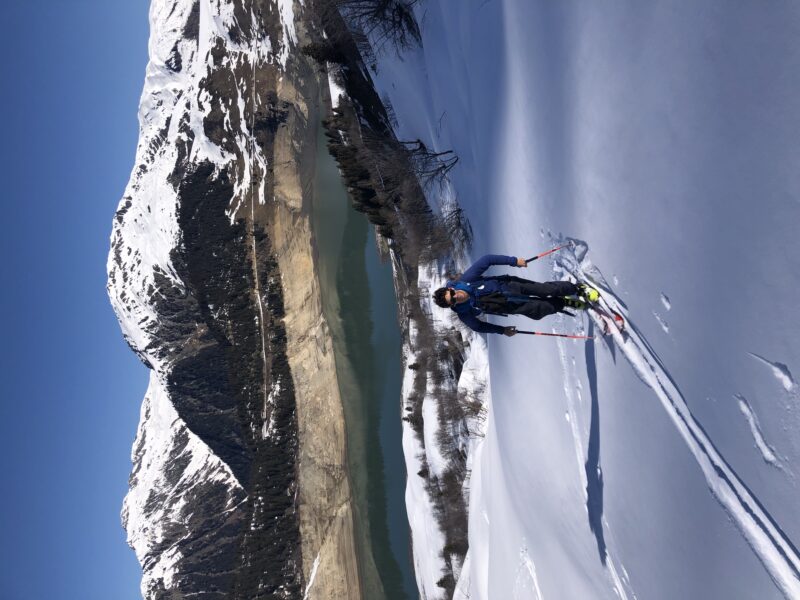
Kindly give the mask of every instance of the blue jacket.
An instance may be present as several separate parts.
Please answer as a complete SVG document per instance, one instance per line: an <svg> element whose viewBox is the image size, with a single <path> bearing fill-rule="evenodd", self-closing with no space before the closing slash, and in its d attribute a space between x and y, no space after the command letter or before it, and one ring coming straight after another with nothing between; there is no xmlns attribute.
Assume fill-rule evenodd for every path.
<svg viewBox="0 0 800 600"><path fill-rule="evenodd" d="M508 303L523 303L527 301L528 297L512 295L506 292L504 283L510 277L483 277L483 273L490 267L497 265L516 266L518 258L504 255L485 255L465 271L459 280L446 282L447 287L467 292L469 300L451 307L465 325L480 333L503 333L505 328L478 319L477 316L485 312L479 307L480 297L499 292L505 295Z"/></svg>

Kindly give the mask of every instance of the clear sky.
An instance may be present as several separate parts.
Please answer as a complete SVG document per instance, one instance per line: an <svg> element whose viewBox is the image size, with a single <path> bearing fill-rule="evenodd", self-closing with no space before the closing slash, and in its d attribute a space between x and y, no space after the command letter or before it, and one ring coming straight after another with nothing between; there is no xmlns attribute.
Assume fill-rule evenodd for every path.
<svg viewBox="0 0 800 600"><path fill-rule="evenodd" d="M3 491L0 495L0 597L4 600L40 599L117 600L140 598L138 563L126 543L119 515L130 469L130 454L148 374L124 342L105 292L106 262L112 218L132 168L138 132L137 109L147 60L148 0L35 0L4 4L2 45L2 212L0 313L2 317L2 418L0 422L0 463Z"/></svg>

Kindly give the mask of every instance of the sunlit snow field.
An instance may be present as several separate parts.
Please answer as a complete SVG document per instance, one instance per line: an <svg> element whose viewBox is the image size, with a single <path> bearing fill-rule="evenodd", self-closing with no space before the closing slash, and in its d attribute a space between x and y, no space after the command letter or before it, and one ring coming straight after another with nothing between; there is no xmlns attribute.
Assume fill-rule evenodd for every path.
<svg viewBox="0 0 800 600"><path fill-rule="evenodd" d="M797 308L800 250L795 232L800 216L800 8L790 3L668 2L570 3L486 0L427 0L419 9L423 46L397 56L389 49L378 56L378 86L395 108L400 139L421 139L432 148L455 151L460 159L450 182L474 229L473 259L488 252L530 256L568 237L581 241L552 262L533 263L522 275L541 281L577 272L594 277L629 317L631 334L588 343L537 338L489 336L492 401L488 432L472 475L470 517L470 559L456 594L473 598L800 598L800 492L800 407L795 377L800 371ZM556 317L536 324L541 330L599 333L591 320Z"/></svg>

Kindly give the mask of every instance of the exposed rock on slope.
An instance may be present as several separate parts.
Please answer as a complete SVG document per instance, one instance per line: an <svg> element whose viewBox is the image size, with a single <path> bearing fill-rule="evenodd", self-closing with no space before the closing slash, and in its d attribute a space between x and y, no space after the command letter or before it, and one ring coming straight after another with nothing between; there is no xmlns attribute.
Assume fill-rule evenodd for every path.
<svg viewBox="0 0 800 600"><path fill-rule="evenodd" d="M360 598L353 542L349 485L345 468L344 426L329 337L321 311L307 209L320 107L317 69L295 50L307 34L305 6L288 0L152 0L150 58L140 108L140 137L135 167L114 221L108 267L110 296L128 343L152 371L133 454L132 484L123 509L123 521L143 569L142 591L146 598L176 598L202 593L205 598L297 598L311 591L320 598Z"/></svg>

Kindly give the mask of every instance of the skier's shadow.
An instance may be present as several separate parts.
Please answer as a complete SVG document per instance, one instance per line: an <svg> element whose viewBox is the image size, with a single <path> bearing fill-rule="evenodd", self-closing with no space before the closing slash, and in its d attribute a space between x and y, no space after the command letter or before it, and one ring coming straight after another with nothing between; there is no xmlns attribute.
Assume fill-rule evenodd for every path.
<svg viewBox="0 0 800 600"><path fill-rule="evenodd" d="M600 463L600 420L597 375L594 341L588 341L585 345L585 355L591 400L591 418L587 457L585 465L585 470L587 481L587 509L590 528L595 536L601 561L605 566L606 562L606 547L604 536L602 519L603 513L603 478ZM589 326L589 336L594 334L594 323L590 321Z"/></svg>

